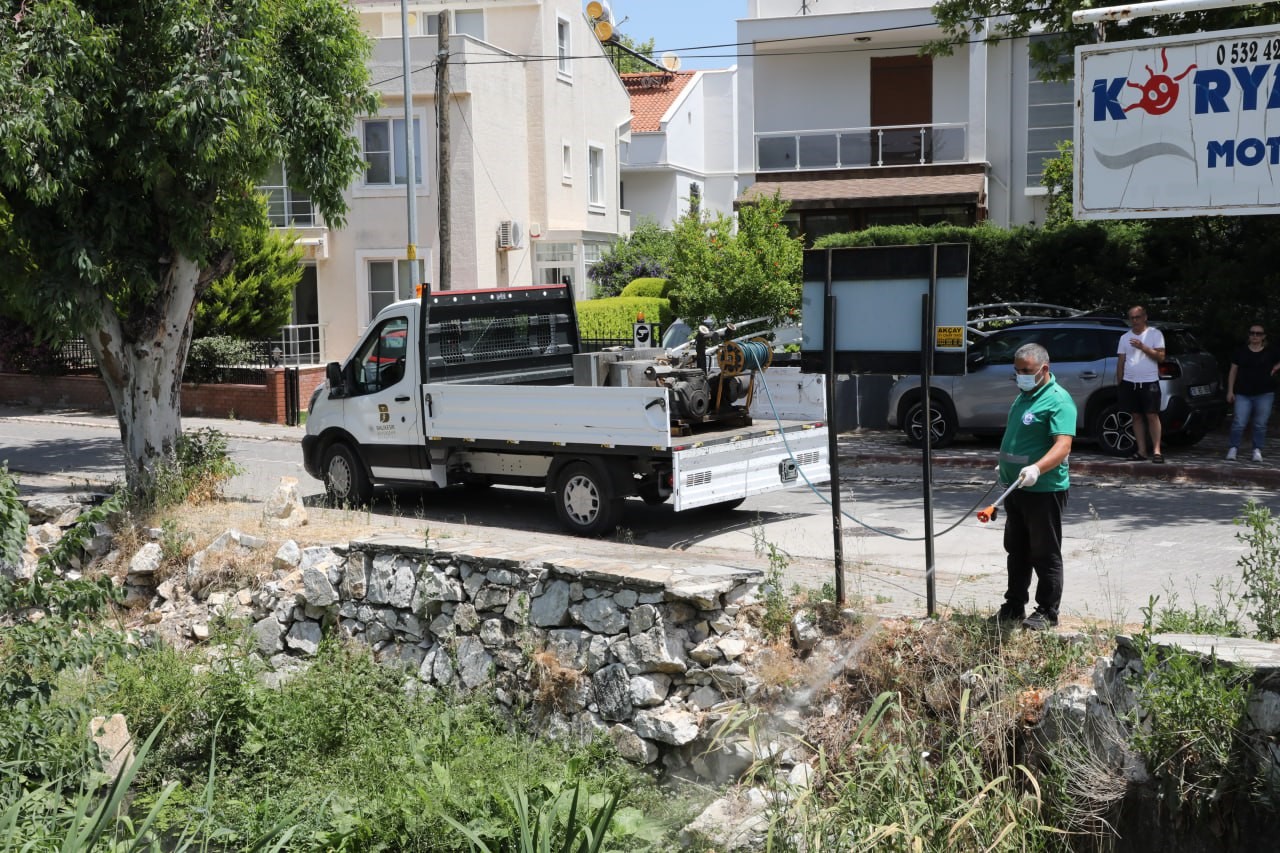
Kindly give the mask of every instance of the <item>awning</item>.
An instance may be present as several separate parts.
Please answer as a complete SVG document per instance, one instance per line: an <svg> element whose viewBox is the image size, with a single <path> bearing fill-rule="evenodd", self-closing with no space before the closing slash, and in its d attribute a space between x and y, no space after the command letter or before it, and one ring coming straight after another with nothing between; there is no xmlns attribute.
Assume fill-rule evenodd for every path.
<svg viewBox="0 0 1280 853"><path fill-rule="evenodd" d="M791 210L810 210L923 205L968 204L985 205L985 174L971 173L957 174L926 174L883 176L863 176L844 178L822 177L803 179L789 175L784 179L766 177L746 189L736 200L735 204L750 204L762 197L771 197L776 193L789 202Z"/></svg>

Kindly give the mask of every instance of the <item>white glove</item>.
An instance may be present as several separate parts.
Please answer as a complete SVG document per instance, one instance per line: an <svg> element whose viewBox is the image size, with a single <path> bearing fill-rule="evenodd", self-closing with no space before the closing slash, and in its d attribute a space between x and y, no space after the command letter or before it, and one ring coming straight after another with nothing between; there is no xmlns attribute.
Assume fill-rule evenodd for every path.
<svg viewBox="0 0 1280 853"><path fill-rule="evenodd" d="M1029 488L1035 485L1040 475L1040 471L1036 465L1030 465L1023 468L1020 472L1020 488Z"/></svg>

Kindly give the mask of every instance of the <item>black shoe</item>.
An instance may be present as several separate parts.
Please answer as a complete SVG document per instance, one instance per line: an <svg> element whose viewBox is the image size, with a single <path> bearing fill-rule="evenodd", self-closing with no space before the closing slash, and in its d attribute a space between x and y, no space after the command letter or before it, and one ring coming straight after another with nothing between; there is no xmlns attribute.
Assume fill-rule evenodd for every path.
<svg viewBox="0 0 1280 853"><path fill-rule="evenodd" d="M1012 625L1022 622L1025 616L1025 612L1023 608L1016 608L1005 603L997 612L987 619L991 624Z"/></svg>
<svg viewBox="0 0 1280 853"><path fill-rule="evenodd" d="M1022 621L1022 627L1027 630L1032 631L1042 631L1054 627L1058 624L1058 619L1045 615L1041 610L1037 610L1028 617Z"/></svg>

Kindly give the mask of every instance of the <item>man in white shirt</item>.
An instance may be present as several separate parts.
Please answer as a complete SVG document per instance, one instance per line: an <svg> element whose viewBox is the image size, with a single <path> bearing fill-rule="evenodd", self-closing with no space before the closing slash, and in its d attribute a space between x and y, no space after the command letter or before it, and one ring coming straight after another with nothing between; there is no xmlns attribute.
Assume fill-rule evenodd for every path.
<svg viewBox="0 0 1280 853"><path fill-rule="evenodd" d="M1160 419L1161 392L1159 382L1159 364L1165 357L1165 340L1161 331L1147 325L1147 315L1143 306L1132 306L1126 315L1132 330L1122 335L1118 345L1117 382L1119 387L1118 400L1121 409L1130 412L1136 441L1134 452L1129 458L1135 461L1145 461L1146 435L1150 432L1152 453L1150 460L1156 463L1164 463L1161 448L1162 427Z"/></svg>

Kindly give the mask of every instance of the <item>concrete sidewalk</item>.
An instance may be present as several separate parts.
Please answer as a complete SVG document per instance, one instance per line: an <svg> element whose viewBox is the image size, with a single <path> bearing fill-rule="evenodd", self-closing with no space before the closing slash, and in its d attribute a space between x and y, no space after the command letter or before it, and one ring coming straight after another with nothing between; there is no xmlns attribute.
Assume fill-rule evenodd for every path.
<svg viewBox="0 0 1280 853"><path fill-rule="evenodd" d="M1229 427L1225 424L1191 447L1165 446L1166 463L1133 462L1106 455L1090 443L1078 442L1070 459L1072 473L1105 478L1231 486L1236 484L1280 488L1280 439L1274 434L1261 463L1248 462L1252 448L1246 438L1240 461L1226 462ZM839 438L841 462L845 475L852 473L848 468L862 464L922 464L922 452L908 445L902 431L883 429L846 431ZM230 437L252 440L300 442L306 428L248 421L186 416L182 422L185 431L215 429ZM65 423L119 431L114 414L76 410L41 410L10 404L0 404L0 418L33 423ZM951 446L933 452L934 466L981 469L994 467L998 451L998 440L959 436Z"/></svg>

